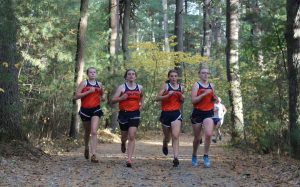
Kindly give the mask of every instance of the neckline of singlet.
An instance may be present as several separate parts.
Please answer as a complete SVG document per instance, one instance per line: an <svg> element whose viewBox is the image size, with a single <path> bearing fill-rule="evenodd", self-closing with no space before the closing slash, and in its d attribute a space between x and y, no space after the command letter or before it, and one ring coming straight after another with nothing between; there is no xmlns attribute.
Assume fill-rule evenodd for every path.
<svg viewBox="0 0 300 187"><path fill-rule="evenodd" d="M206 88L204 85L200 82L197 82L199 86L199 89L201 85L202 88L208 89L207 88L211 88L211 86L209 82Z"/></svg>
<svg viewBox="0 0 300 187"><path fill-rule="evenodd" d="M174 90L181 90L180 84L178 82L178 88L174 88L171 84L172 83L168 83L169 86Z"/></svg>
<svg viewBox="0 0 300 187"><path fill-rule="evenodd" d="M138 89L138 84L136 82L136 87L132 89L130 89L130 88L125 81L125 89L126 91L126 87L129 91L134 91Z"/></svg>
<svg viewBox="0 0 300 187"><path fill-rule="evenodd" d="M87 78L86 82L87 80L87 84L85 85L91 84L89 85L94 86L98 85L99 87L98 82L96 79L94 84L92 84Z"/></svg>

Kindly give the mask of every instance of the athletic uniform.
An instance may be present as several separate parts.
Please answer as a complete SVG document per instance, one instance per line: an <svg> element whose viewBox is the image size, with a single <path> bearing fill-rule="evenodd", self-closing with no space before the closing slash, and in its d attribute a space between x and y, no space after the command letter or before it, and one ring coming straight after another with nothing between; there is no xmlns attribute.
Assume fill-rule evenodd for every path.
<svg viewBox="0 0 300 187"><path fill-rule="evenodd" d="M209 83L207 87L204 87L201 83L197 82L198 86L197 96L198 96L205 92L205 90L210 89L212 90L212 92L202 98L201 101L195 104L194 103L194 108L192 113L191 120L192 124L202 123L204 119L209 118L214 116L214 110L213 112L214 106L214 102L213 100L214 96L213 89L210 83Z"/></svg>
<svg viewBox="0 0 300 187"><path fill-rule="evenodd" d="M119 102L119 110L118 120L120 128L123 131L128 131L129 127L138 127L140 122L140 110L139 112L142 94L140 88L140 87L137 83L136 86L133 90L130 90L127 84L125 82L125 91L121 94L126 94L128 95L127 99Z"/></svg>
<svg viewBox="0 0 300 187"><path fill-rule="evenodd" d="M167 127L171 127L171 123L177 120L178 120L182 121L182 117L180 109L182 104L181 99L182 89L180 83L177 89L174 89L169 82L168 84L167 82L167 88L163 94L163 96L168 94L170 92L168 91L173 91L174 93L169 97L161 101L161 106L162 110L160 118L160 122L165 126Z"/></svg>
<svg viewBox="0 0 300 187"><path fill-rule="evenodd" d="M220 103L216 104L218 103L214 104L214 115L212 119L213 119L215 125L217 125L220 121L220 127L223 123L224 118L224 114L223 105Z"/></svg>
<svg viewBox="0 0 300 187"><path fill-rule="evenodd" d="M95 92L89 94L84 97L81 98L81 107L79 113L82 120L83 121L91 121L91 118L94 116L99 116L99 117L103 116L103 113L100 107L101 101L100 97L103 93L102 94L102 89L97 80L94 84L93 84L86 80L85 87L82 89L81 93L87 92L92 87L96 88L95 89Z"/></svg>

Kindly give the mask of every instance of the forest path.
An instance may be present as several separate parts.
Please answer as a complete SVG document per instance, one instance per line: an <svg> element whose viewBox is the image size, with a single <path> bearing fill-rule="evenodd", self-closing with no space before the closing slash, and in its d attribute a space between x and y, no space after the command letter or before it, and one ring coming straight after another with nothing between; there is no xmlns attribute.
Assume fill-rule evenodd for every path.
<svg viewBox="0 0 300 187"><path fill-rule="evenodd" d="M119 186L300 186L300 162L291 159L277 158L267 155L262 156L225 147L220 141L216 144L212 144L210 157L212 162L212 167L207 169L203 167L202 156L199 156L200 166L196 167L191 167L192 135L182 134L180 140L180 165L176 169L172 165L172 149L169 145L169 156L164 156L161 151L161 135L153 135L150 139L138 140L136 143L136 150L134 156L132 169L125 167L126 154L121 153L119 143L103 143L99 144L97 154L100 161L98 164L94 164L84 159L83 154L84 147L57 155L52 155L48 158L44 157L38 160L24 160L14 157L7 159L2 158L0 165L0 186L102 186L106 187ZM202 155L203 147L201 144L198 155Z"/></svg>

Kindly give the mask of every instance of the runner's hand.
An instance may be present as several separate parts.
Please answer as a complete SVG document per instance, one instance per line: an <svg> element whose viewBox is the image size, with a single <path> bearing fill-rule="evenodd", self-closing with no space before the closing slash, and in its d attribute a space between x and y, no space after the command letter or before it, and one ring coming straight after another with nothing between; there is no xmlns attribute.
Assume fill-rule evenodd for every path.
<svg viewBox="0 0 300 187"><path fill-rule="evenodd" d="M128 95L126 94L122 94L124 95L120 96L120 100L122 101L127 99L128 97Z"/></svg>

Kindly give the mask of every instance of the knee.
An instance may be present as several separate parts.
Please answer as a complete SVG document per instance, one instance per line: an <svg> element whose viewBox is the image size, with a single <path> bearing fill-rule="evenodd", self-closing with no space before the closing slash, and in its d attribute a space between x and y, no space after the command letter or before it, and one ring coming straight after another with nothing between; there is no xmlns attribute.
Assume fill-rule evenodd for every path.
<svg viewBox="0 0 300 187"><path fill-rule="evenodd" d="M212 136L212 132L207 132L205 135L206 140L207 139L210 139Z"/></svg>
<svg viewBox="0 0 300 187"><path fill-rule="evenodd" d="M195 138L194 136L194 143L198 143L199 144L201 137L200 136L196 136Z"/></svg>
<svg viewBox="0 0 300 187"><path fill-rule="evenodd" d="M97 130L91 130L90 134L93 136L97 136Z"/></svg>
<svg viewBox="0 0 300 187"><path fill-rule="evenodd" d="M135 140L135 136L133 135L129 135L128 138L129 141L134 141Z"/></svg>
<svg viewBox="0 0 300 187"><path fill-rule="evenodd" d="M172 135L173 140L178 140L179 139L179 135L175 134L177 135Z"/></svg>

